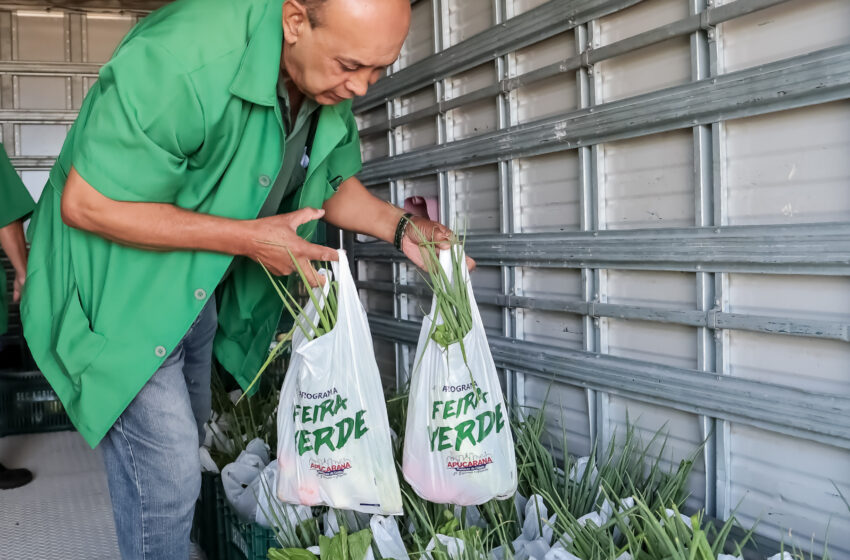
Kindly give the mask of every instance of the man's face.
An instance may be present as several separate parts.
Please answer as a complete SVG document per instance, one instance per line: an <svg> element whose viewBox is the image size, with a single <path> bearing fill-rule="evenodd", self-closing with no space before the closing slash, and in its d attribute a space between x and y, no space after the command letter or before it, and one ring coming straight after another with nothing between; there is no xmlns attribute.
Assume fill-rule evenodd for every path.
<svg viewBox="0 0 850 560"><path fill-rule="evenodd" d="M308 21L305 8L296 0L286 0L283 10L284 50L282 59L286 72L301 92L321 104L331 105L366 93L367 89L383 75L385 68L396 60L408 31L410 20L410 5L408 0L328 0L318 8L318 25L313 28Z"/></svg>

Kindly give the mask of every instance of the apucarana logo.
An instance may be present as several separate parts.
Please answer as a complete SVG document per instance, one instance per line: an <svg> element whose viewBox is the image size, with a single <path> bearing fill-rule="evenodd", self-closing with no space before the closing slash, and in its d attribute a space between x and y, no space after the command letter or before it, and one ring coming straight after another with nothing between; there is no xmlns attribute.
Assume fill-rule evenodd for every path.
<svg viewBox="0 0 850 560"><path fill-rule="evenodd" d="M494 462L492 456L488 455L478 455L467 454L460 456L452 456L448 457L446 464L447 469L455 471L455 473L460 475L486 471L489 465Z"/></svg>
<svg viewBox="0 0 850 560"><path fill-rule="evenodd" d="M353 468L349 459L336 460L324 459L324 460L313 457L310 462L310 469L315 471L317 475L323 478L334 478L343 476L347 474L346 470Z"/></svg>

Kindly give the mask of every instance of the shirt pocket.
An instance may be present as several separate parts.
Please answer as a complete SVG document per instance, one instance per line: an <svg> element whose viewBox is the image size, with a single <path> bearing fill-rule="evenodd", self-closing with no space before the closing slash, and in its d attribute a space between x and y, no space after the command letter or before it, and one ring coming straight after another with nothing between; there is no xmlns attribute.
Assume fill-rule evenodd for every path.
<svg viewBox="0 0 850 560"><path fill-rule="evenodd" d="M92 329L90 320L83 309L77 288L75 285L70 292L64 307L60 313L56 330L55 351L56 357L75 386L79 387L81 379L93 362L98 358L106 343L106 338Z"/></svg>

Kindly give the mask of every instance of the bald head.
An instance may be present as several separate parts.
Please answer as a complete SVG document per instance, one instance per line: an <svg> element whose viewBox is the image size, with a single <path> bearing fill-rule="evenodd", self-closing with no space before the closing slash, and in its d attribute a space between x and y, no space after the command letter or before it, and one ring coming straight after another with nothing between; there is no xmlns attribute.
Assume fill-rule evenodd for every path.
<svg viewBox="0 0 850 560"><path fill-rule="evenodd" d="M364 95L368 86L375 82L398 56L409 29L411 13L409 0L286 0L283 6L283 22L284 40L283 61L286 72L303 93L321 103L333 104L352 97Z"/></svg>
<svg viewBox="0 0 850 560"><path fill-rule="evenodd" d="M409 0L367 0L363 1L339 0L301 0L300 3L305 7L309 22L314 28L322 24L322 11L327 3L349 4L344 7L349 11L364 7L371 4L379 9L386 9L390 7L394 4L409 14L410 10L410 4Z"/></svg>

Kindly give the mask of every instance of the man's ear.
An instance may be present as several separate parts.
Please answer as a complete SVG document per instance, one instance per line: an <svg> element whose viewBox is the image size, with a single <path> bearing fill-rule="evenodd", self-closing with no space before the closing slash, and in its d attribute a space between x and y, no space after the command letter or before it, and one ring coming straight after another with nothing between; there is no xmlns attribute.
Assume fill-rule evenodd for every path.
<svg viewBox="0 0 850 560"><path fill-rule="evenodd" d="M304 32L305 29L309 24L306 7L296 0L287 0L283 3L282 20L282 25L284 33L284 40L290 44L295 44Z"/></svg>

